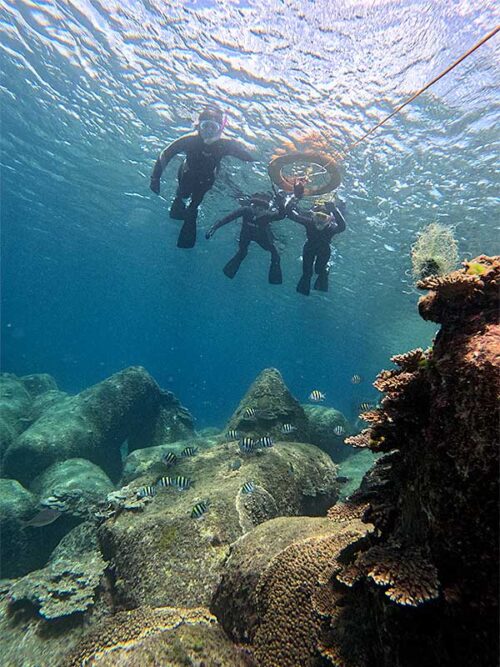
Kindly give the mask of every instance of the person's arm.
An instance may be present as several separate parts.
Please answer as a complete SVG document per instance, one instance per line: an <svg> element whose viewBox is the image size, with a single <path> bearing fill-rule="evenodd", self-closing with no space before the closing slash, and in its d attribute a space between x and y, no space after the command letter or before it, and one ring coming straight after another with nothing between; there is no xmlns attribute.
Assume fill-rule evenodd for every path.
<svg viewBox="0 0 500 667"><path fill-rule="evenodd" d="M160 194L160 178L165 168L171 159L177 154L185 151L192 135L184 135L167 146L162 152L156 161L151 176L150 189L156 194Z"/></svg>
<svg viewBox="0 0 500 667"><path fill-rule="evenodd" d="M240 141L227 139L224 145L224 155L234 157L242 161L249 162L254 162L256 159L243 145Z"/></svg>
<svg viewBox="0 0 500 667"><path fill-rule="evenodd" d="M244 216L246 212L248 207L240 207L220 220L211 227L209 229L206 233L205 236L207 240L211 238L219 228L230 223L240 217Z"/></svg>
<svg viewBox="0 0 500 667"><path fill-rule="evenodd" d="M332 212L334 216L336 224L335 234L341 233L341 232L345 231L346 227L346 223L345 219L342 214L338 209L337 207L336 207L332 209Z"/></svg>
<svg viewBox="0 0 500 667"><path fill-rule="evenodd" d="M305 214L301 213L297 208L293 208L287 211L287 217L293 221L298 223L306 227L312 223L312 219L310 214Z"/></svg>

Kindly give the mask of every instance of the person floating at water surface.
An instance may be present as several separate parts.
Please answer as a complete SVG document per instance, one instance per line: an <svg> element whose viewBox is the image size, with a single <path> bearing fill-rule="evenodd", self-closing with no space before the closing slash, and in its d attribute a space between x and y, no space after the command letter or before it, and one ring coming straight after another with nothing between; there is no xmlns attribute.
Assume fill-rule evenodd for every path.
<svg viewBox="0 0 500 667"><path fill-rule="evenodd" d="M328 292L328 264L331 254L331 248L330 244L333 236L344 231L346 227L345 218L333 202L328 202L314 205L307 214L302 214L295 211L289 216L292 220L301 224L306 228L307 239L303 249L303 272L296 289L301 294L310 295L311 280L313 275L313 269L317 276L314 286L315 290Z"/></svg>
<svg viewBox="0 0 500 667"><path fill-rule="evenodd" d="M296 210L296 206L303 194L304 188L302 183L296 183L293 194L280 191L275 192L274 196L268 193L253 193L248 204L237 209L220 220L207 231L206 238L210 239L219 228L241 218L242 222L238 251L230 261L224 266L223 271L227 277L234 278L242 262L247 255L249 246L252 241L256 243L271 254L271 263L268 276L269 284L282 284L282 275L280 263L280 257L274 242L274 237L270 227L271 223L292 216Z"/></svg>
<svg viewBox="0 0 500 667"><path fill-rule="evenodd" d="M184 221L177 242L178 248L193 248L196 242L196 223L198 208L204 196L213 186L222 158L232 156L242 161L251 162L255 159L239 141L221 138L226 122L225 114L216 107L207 107L200 113L195 132L187 134L174 141L162 151L155 164L151 177L150 188L156 194L160 194L160 178L165 168L173 157L184 152L186 156L178 171L178 188L170 209L170 218ZM187 208L183 200L189 197L190 201Z"/></svg>

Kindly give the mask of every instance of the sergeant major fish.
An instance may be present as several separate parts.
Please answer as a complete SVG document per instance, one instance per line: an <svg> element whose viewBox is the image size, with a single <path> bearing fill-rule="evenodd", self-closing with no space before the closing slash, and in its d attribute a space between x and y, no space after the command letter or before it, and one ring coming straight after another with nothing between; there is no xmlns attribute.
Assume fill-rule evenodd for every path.
<svg viewBox="0 0 500 667"><path fill-rule="evenodd" d="M138 499L149 497L154 497L156 494L156 487L152 485L148 485L138 489L136 495Z"/></svg>
<svg viewBox="0 0 500 667"><path fill-rule="evenodd" d="M257 445L263 448L268 448L273 446L274 444L272 437L268 436L263 436L257 441Z"/></svg>
<svg viewBox="0 0 500 667"><path fill-rule="evenodd" d="M247 453L251 453L255 450L256 446L255 440L249 437L244 437L240 439L239 443L239 447L242 452Z"/></svg>
<svg viewBox="0 0 500 667"><path fill-rule="evenodd" d="M256 410L255 409L250 407L251 408L246 408L243 414L243 417L248 419L255 418L256 414Z"/></svg>
<svg viewBox="0 0 500 667"><path fill-rule="evenodd" d="M189 447L184 448L181 453L181 457L191 457L195 455L197 453L198 449L197 447L187 446Z"/></svg>
<svg viewBox="0 0 500 667"><path fill-rule="evenodd" d="M177 456L174 452L170 451L167 451L162 458L162 462L168 467L170 467L176 464L177 460Z"/></svg>
<svg viewBox="0 0 500 667"><path fill-rule="evenodd" d="M191 514L191 518L198 519L202 517L208 509L209 503L208 501L202 501L198 503L192 508Z"/></svg>
<svg viewBox="0 0 500 667"><path fill-rule="evenodd" d="M177 488L179 490L184 490L188 489L191 485L191 480L183 476L177 476L173 477L165 476L157 480L156 485L158 487L168 488L169 487Z"/></svg>
<svg viewBox="0 0 500 667"><path fill-rule="evenodd" d="M255 488L255 484L251 481L246 481L241 488L241 492L245 494L249 494L254 492Z"/></svg>
<svg viewBox="0 0 500 667"><path fill-rule="evenodd" d="M230 429L226 434L226 439L229 441L239 440L240 435L239 431L235 429Z"/></svg>
<svg viewBox="0 0 500 667"><path fill-rule="evenodd" d="M296 427L289 423L284 423L281 428L281 432L284 434L290 434L298 429Z"/></svg>
<svg viewBox="0 0 500 667"><path fill-rule="evenodd" d="M309 399L314 402L320 402L326 399L326 394L325 394L318 390L314 390L309 394Z"/></svg>
<svg viewBox="0 0 500 667"><path fill-rule="evenodd" d="M339 424L335 426L333 430L334 434L338 436L343 436L341 435L345 434L345 428L341 425Z"/></svg>

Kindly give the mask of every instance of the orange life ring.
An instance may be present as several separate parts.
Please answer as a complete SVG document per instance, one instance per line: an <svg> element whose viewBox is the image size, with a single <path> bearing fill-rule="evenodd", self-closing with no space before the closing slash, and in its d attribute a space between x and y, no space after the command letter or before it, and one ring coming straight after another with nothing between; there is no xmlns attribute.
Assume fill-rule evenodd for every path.
<svg viewBox="0 0 500 667"><path fill-rule="evenodd" d="M268 173L273 183L285 191L289 192L293 191L294 183L296 179L290 177L286 177L283 173L283 167L298 162L309 162L324 168L329 177L327 182L319 186L315 186L313 182L306 183L304 196L312 196L325 194L337 188L341 182L341 176L339 168L331 156L321 152L311 151L301 152L295 151L272 159L268 167Z"/></svg>

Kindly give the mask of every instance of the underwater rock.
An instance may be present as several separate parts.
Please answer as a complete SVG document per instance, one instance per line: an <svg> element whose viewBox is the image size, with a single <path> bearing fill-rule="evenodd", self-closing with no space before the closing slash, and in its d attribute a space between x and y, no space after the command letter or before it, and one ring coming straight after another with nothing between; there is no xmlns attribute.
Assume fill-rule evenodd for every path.
<svg viewBox="0 0 500 667"><path fill-rule="evenodd" d="M146 425L150 429L150 422L156 419L162 399L162 392L151 376L142 367L131 367L114 375L100 383L51 407L10 446L5 455L4 463L6 474L27 484L51 464L71 458L85 458L100 466L113 479L117 479L121 471L120 447L124 440L141 432Z"/></svg>
<svg viewBox="0 0 500 667"><path fill-rule="evenodd" d="M210 607L232 640L251 644L258 667L291 667L320 665L318 649L322 626L322 587L327 588L336 555L350 542L365 535L368 529L357 519L341 527L325 518L283 517L262 524L233 544L224 568L223 577Z"/></svg>
<svg viewBox="0 0 500 667"><path fill-rule="evenodd" d="M351 448L344 444L344 438L351 433L351 427L342 412L330 407L322 406L304 405L303 408L307 417L309 426L309 441L327 452L335 462L343 460L351 454ZM340 426L344 429L344 433L339 436L335 434L334 428Z"/></svg>
<svg viewBox="0 0 500 667"><path fill-rule="evenodd" d="M0 379L0 457L12 445L18 434L28 427L30 422L29 415L32 399L20 380L15 375L6 373L1 373Z"/></svg>
<svg viewBox="0 0 500 667"><path fill-rule="evenodd" d="M19 576L41 564L40 558L36 548L31 546L29 532L23 526L23 522L29 519L36 511L37 498L15 480L1 478L0 483L0 571L2 577L14 577Z"/></svg>
<svg viewBox="0 0 500 667"><path fill-rule="evenodd" d="M285 439L305 442L309 441L307 419L303 409L287 388L279 371L273 367L262 371L250 387L227 424L226 431L234 429L251 436L256 437L270 435L277 439L284 439L281 429L284 424L290 424L296 429L289 435Z"/></svg>
<svg viewBox="0 0 500 667"><path fill-rule="evenodd" d="M6 420L0 415L0 460L4 453L8 448L12 444L16 438L18 434L12 423Z"/></svg>
<svg viewBox="0 0 500 667"><path fill-rule="evenodd" d="M32 398L35 398L49 391L58 390L57 384L54 378L48 374L44 373L42 374L33 374L20 377L19 379Z"/></svg>
<svg viewBox="0 0 500 667"><path fill-rule="evenodd" d="M499 304L500 258L480 257L464 264L464 269L443 277L426 279L419 286L433 290L418 304L422 315L443 323L431 351L416 350L391 358L398 368L381 372L373 384L385 394L380 407L363 416L372 427L347 442L379 452L385 452L341 511L337 508L330 516L349 515L357 508L364 521L375 525L375 533L362 544L352 544L339 562L334 584L343 591L341 607L332 596L329 635L324 651L344 665L392 667L395 663L407 667L426 665L482 667L494 667L498 661L499 509L498 505L500 346Z"/></svg>
<svg viewBox="0 0 500 667"><path fill-rule="evenodd" d="M195 456L184 458L163 474L173 476L181 475L194 483L183 492L173 488L160 489L141 514L124 512L99 527L99 537L104 556L114 564L117 599L124 606L202 605L208 604L219 581L223 563L231 543L258 523L277 515L322 515L337 498L336 468L328 455L312 445L278 442L275 446L251 455L241 455L237 443L220 444L199 452ZM200 520L191 518L192 509L199 501L209 501L208 509ZM138 488L155 483L158 472L140 477L132 483ZM256 488L249 499L241 487L250 480ZM236 457L242 464L235 469L231 465Z"/></svg>
<svg viewBox="0 0 500 667"><path fill-rule="evenodd" d="M29 415L31 423L36 421L45 411L69 397L66 393L59 390L49 390L37 396L36 396L33 401Z"/></svg>
<svg viewBox="0 0 500 667"><path fill-rule="evenodd" d="M49 563L54 563L57 561L64 561L79 560L83 554L99 551L99 545L97 535L97 527L95 522L89 521L85 521L74 528L65 535L52 552L50 556Z"/></svg>
<svg viewBox="0 0 500 667"><path fill-rule="evenodd" d="M100 667L114 667L118 665L125 667L156 667L161 664L170 667L244 667L250 664L245 658L243 653L229 641L208 610L203 608L185 608L163 607L159 608L141 607L132 610L119 612L107 619L96 628L89 632L66 658L60 667L79 667L83 664L91 664Z"/></svg>
<svg viewBox="0 0 500 667"><path fill-rule="evenodd" d="M79 458L72 458L54 464L45 469L42 474L33 480L29 489L43 500L51 496L64 495L68 492L75 492L85 498L86 502L92 503L104 498L114 487L111 481L101 468L90 461Z"/></svg>

